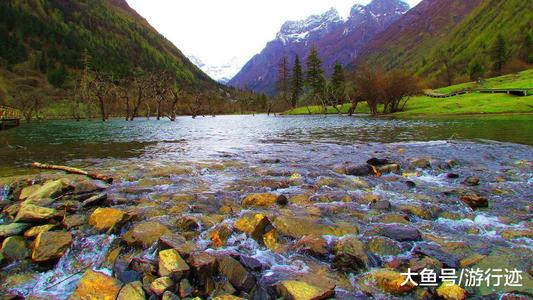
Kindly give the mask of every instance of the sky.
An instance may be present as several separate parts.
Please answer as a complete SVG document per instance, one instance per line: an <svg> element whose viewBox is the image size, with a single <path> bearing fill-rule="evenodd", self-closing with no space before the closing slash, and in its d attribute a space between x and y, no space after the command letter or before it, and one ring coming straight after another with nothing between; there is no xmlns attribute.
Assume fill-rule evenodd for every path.
<svg viewBox="0 0 533 300"><path fill-rule="evenodd" d="M332 7L336 8L343 17L348 16L350 9L355 3L366 4L371 1L365 0L229 0L225 1L217 0L127 0L130 6L150 22L149 23L174 44L186 55L193 55L209 65L221 65L236 57L245 62L264 48L267 42L274 39L282 24L288 20L300 20L314 14L320 14ZM421 0L406 0L411 6L416 5Z"/></svg>

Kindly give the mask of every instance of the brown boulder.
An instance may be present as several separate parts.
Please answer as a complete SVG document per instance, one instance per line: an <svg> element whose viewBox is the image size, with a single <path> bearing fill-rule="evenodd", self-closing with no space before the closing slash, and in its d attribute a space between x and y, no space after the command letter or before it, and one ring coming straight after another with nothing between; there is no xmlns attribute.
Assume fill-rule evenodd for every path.
<svg viewBox="0 0 533 300"><path fill-rule="evenodd" d="M218 266L219 272L226 276L231 284L236 288L242 291L249 292L253 289L256 283L255 278L244 268L240 262L229 256L225 256L218 260Z"/></svg>
<svg viewBox="0 0 533 300"><path fill-rule="evenodd" d="M166 226L158 222L147 222L145 223L137 224L124 235L123 238L129 245L141 245L146 248L152 245L163 235L171 233L170 229Z"/></svg>
<svg viewBox="0 0 533 300"><path fill-rule="evenodd" d="M332 262L332 267L336 269L347 270L358 272L364 271L369 267L370 261L368 256L366 252L366 245L354 236L348 236L339 240L335 245L334 250L335 256Z"/></svg>
<svg viewBox="0 0 533 300"><path fill-rule="evenodd" d="M69 299L72 300L99 299L115 299L119 293L121 288L121 283L116 279L105 274L88 269L84 274L79 283L76 289Z"/></svg>
<svg viewBox="0 0 533 300"><path fill-rule="evenodd" d="M123 220L124 216L124 212L118 209L110 208L97 208L90 216L88 221L89 225L93 226L96 230L101 231L105 231L109 230L113 228Z"/></svg>
<svg viewBox="0 0 533 300"><path fill-rule="evenodd" d="M42 232L37 236L32 254L32 260L35 262L44 262L56 259L62 257L72 242L72 235L67 232Z"/></svg>
<svg viewBox="0 0 533 300"><path fill-rule="evenodd" d="M318 258L325 257L329 253L328 244L324 238L320 236L305 236L296 243L293 248L299 252L307 254Z"/></svg>
<svg viewBox="0 0 533 300"><path fill-rule="evenodd" d="M479 208L485 208L489 206L488 201L489 200L485 197L480 196L476 195L464 195L460 197L461 202L462 201L469 206L474 209Z"/></svg>

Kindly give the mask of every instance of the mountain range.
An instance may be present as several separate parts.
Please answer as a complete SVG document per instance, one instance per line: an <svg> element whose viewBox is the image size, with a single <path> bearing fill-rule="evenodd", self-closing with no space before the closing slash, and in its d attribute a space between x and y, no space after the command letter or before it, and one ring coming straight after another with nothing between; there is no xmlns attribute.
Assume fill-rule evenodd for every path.
<svg viewBox="0 0 533 300"><path fill-rule="evenodd" d="M245 60L238 57L234 57L225 63L221 64L209 64L192 54L187 55L188 59L194 64L207 74L213 79L222 84L225 84L239 72L242 67L246 62Z"/></svg>
<svg viewBox="0 0 533 300"><path fill-rule="evenodd" d="M277 67L281 59L286 55L291 62L297 54L303 60L308 55L312 48L316 47L323 60L323 67L329 75L335 63L338 62L346 66L352 63L363 46L377 34L384 30L409 10L409 5L401 0L374 0L369 4L365 6L357 4L352 8L349 16L345 19L341 18L337 10L332 9L321 15L314 15L304 20L298 21L288 21L283 25L273 41L269 42L261 53L254 56L228 84L240 88L244 88L258 92L265 92L269 94L275 94L277 77Z"/></svg>

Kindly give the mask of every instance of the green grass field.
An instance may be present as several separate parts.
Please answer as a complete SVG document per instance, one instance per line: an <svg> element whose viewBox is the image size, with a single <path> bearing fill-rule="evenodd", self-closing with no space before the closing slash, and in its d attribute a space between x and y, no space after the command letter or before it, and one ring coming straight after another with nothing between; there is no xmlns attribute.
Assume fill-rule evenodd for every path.
<svg viewBox="0 0 533 300"><path fill-rule="evenodd" d="M533 113L533 95L522 97L504 94L492 94L470 93L448 98L433 98L425 96L417 96L410 99L406 107L405 111L394 114L394 116L406 117L417 116L457 115L480 114L528 113ZM442 93L446 93L467 88L533 88L533 69L516 74L513 74L487 79L483 85L472 82L436 89L435 92ZM289 115L309 114L307 107L300 107L283 113ZM366 103L359 103L356 113L369 113ZM319 106L310 106L311 114L322 114L324 110ZM341 113L347 113L350 106L348 103L340 107ZM339 113L332 108L328 108L329 115Z"/></svg>

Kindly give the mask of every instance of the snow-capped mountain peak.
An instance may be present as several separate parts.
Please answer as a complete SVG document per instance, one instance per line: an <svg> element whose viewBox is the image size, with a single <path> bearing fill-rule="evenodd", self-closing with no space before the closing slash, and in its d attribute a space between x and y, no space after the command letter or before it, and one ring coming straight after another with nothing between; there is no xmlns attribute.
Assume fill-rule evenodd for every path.
<svg viewBox="0 0 533 300"><path fill-rule="evenodd" d="M331 8L330 10L320 15L313 15L304 20L296 21L288 21L284 23L276 38L284 43L291 42L298 42L306 39L312 33L322 33L329 32L330 30L338 25L342 24L343 21L338 12L335 8Z"/></svg>
<svg viewBox="0 0 533 300"><path fill-rule="evenodd" d="M212 78L217 81L224 84L226 83L241 70L246 61L237 57L233 57L228 61L222 64L212 64L212 65L204 63L202 60L193 55L187 55L190 61L198 67Z"/></svg>

